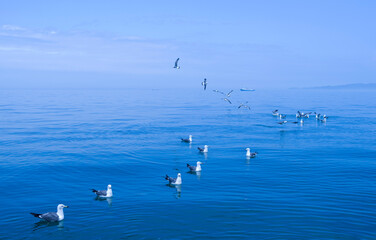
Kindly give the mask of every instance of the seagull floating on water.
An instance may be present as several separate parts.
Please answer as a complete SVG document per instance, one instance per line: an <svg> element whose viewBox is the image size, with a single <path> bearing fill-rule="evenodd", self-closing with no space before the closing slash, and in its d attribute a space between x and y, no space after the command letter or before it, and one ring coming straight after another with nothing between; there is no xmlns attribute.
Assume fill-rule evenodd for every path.
<svg viewBox="0 0 376 240"><path fill-rule="evenodd" d="M92 189L92 193L93 191L98 197L105 198L109 198L113 196L112 187L110 184L107 186L107 190L98 190Z"/></svg>
<svg viewBox="0 0 376 240"><path fill-rule="evenodd" d="M181 138L181 141L184 142L191 143L192 141L192 134L191 136L190 134L188 139L185 139Z"/></svg>
<svg viewBox="0 0 376 240"><path fill-rule="evenodd" d="M328 117L324 114L323 117L324 118L320 121L322 122L326 122L326 121Z"/></svg>
<svg viewBox="0 0 376 240"><path fill-rule="evenodd" d="M277 108L276 110L272 111L272 115L277 116L279 115L278 110Z"/></svg>
<svg viewBox="0 0 376 240"><path fill-rule="evenodd" d="M283 125L281 124L286 124L288 121L285 120L285 121L278 122L278 124Z"/></svg>
<svg viewBox="0 0 376 240"><path fill-rule="evenodd" d="M182 180L181 175L179 172L177 175L177 178L175 178L169 177L166 173L166 175L165 179L169 181L169 184L176 185L180 185L182 184Z"/></svg>
<svg viewBox="0 0 376 240"><path fill-rule="evenodd" d="M257 157L255 156L259 153L255 152L251 152L250 149L251 148L246 148L245 150L247 151L246 154L247 157L252 157L250 158Z"/></svg>
<svg viewBox="0 0 376 240"><path fill-rule="evenodd" d="M51 222L55 222L62 221L64 218L64 213L63 209L66 208L68 208L69 207L63 204L59 204L57 207L57 212L50 212L42 214L33 213L29 213L31 214L35 217L39 218L45 221Z"/></svg>
<svg viewBox="0 0 376 240"><path fill-rule="evenodd" d="M203 149L199 147L198 148L199 151L203 153L207 153L208 151L208 145L204 145L204 149Z"/></svg>
<svg viewBox="0 0 376 240"><path fill-rule="evenodd" d="M204 88L204 90L206 90L207 84L207 79L205 78L203 82L201 84Z"/></svg>
<svg viewBox="0 0 376 240"><path fill-rule="evenodd" d="M314 112L316 119L319 120L321 115L322 114Z"/></svg>
<svg viewBox="0 0 376 240"><path fill-rule="evenodd" d="M175 62L175 64L173 68L180 69L180 66L178 66L178 62L180 59L181 58L177 58Z"/></svg>
<svg viewBox="0 0 376 240"><path fill-rule="evenodd" d="M279 115L280 119L285 119L286 117L286 115L280 114Z"/></svg>
<svg viewBox="0 0 376 240"><path fill-rule="evenodd" d="M188 164L187 165L187 166L190 170L192 172L200 172L202 170L201 167L202 162L198 161L197 160L196 166L192 166Z"/></svg>

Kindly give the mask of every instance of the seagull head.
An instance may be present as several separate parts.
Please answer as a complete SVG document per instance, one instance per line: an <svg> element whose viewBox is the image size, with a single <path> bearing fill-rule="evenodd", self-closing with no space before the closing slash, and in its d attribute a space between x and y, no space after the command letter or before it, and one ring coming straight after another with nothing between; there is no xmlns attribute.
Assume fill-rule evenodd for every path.
<svg viewBox="0 0 376 240"><path fill-rule="evenodd" d="M249 151L250 151L250 148L247 148L244 150Z"/></svg>
<svg viewBox="0 0 376 240"><path fill-rule="evenodd" d="M112 187L110 183L107 187L107 189L112 189Z"/></svg>
<svg viewBox="0 0 376 240"><path fill-rule="evenodd" d="M70 207L63 204L60 204L57 206L58 210L63 210L61 209L66 208Z"/></svg>
<svg viewBox="0 0 376 240"><path fill-rule="evenodd" d="M177 177L181 177L181 173L178 173Z"/></svg>
<svg viewBox="0 0 376 240"><path fill-rule="evenodd" d="M196 164L199 165L203 164L203 163L199 161L198 160Z"/></svg>

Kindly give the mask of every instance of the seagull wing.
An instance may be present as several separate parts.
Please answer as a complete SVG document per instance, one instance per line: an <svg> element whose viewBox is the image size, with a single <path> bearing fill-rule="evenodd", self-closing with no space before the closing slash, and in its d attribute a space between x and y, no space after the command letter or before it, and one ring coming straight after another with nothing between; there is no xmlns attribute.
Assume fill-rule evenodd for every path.
<svg viewBox="0 0 376 240"><path fill-rule="evenodd" d="M175 60L175 64L174 68L177 68L178 64L178 60L179 62L180 58L177 58L176 62Z"/></svg>
<svg viewBox="0 0 376 240"><path fill-rule="evenodd" d="M49 222L54 222L59 221L59 215L58 217L57 213L53 212L50 212L40 215L40 218Z"/></svg>

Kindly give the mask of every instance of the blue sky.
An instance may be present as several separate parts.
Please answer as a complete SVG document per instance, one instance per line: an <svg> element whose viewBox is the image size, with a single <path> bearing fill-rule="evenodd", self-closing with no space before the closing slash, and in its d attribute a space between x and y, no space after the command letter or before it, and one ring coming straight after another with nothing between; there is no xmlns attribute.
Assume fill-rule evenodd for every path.
<svg viewBox="0 0 376 240"><path fill-rule="evenodd" d="M13 1L0 1L0 87L145 87L193 87L200 83L203 78L207 78L211 86L225 87L280 88L343 84L359 82L369 83L376 82L376 60L375 1L196 1ZM181 70L174 70L172 66L177 57L181 57Z"/></svg>

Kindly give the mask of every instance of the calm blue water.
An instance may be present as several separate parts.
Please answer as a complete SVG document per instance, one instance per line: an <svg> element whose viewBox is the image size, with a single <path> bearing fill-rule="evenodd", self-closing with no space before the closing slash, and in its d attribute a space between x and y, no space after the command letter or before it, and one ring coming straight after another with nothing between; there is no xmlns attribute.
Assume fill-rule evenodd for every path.
<svg viewBox="0 0 376 240"><path fill-rule="evenodd" d="M376 239L376 91L354 91L296 90L243 92L235 91L231 97L233 103L248 101L253 110L239 109L221 100L221 96L209 90L205 92L199 88L168 90L87 90L0 90L0 186L2 190L0 228L0 239L238 239ZM293 121L296 110L325 112L330 117L325 125L309 118L303 126L291 124L280 126L270 112L277 108ZM70 205L65 211L65 220L58 224L41 224L28 213L54 211L59 203ZM113 185L114 196L112 200L96 201L90 188L105 189L108 183ZM163 177L166 173L175 177L178 172L182 172L183 184L181 188L168 187ZM187 173L186 163L194 164L198 160L205 162L200 176ZM257 157L249 160L244 156L246 146L260 153ZM197 153L197 146L210 145L208 156ZM178 138L193 135L193 144L180 143Z"/></svg>

